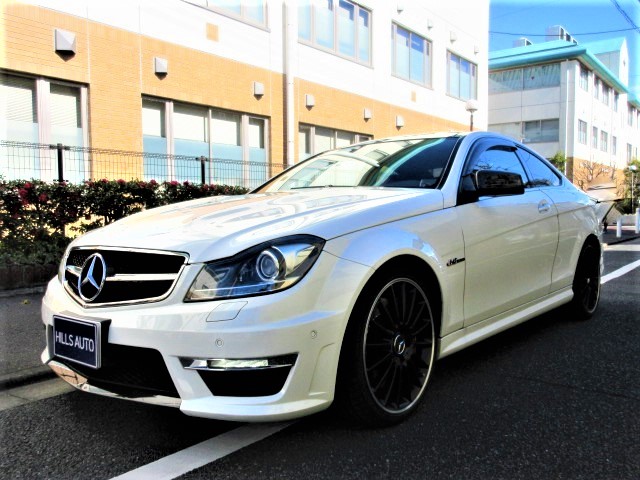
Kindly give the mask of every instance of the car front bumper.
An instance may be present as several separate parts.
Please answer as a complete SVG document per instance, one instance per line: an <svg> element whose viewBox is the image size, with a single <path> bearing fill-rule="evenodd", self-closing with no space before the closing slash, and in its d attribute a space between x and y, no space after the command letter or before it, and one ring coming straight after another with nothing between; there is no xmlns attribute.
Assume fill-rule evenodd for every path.
<svg viewBox="0 0 640 480"><path fill-rule="evenodd" d="M229 420L252 421L282 420L308 414L327 408L333 400L336 375L343 335L356 295L370 274L368 267L323 252L312 269L302 281L287 290L262 296L203 302L183 302L184 297L202 265L190 265L185 268L171 295L160 302L93 308L84 308L71 298L57 278L50 282L42 303L42 319L47 328L47 347L41 357L64 380L84 391L156 404L177 406L187 415ZM176 395L133 393L135 389L110 388L108 384L95 382L72 362L53 356L52 329L54 315L80 319L109 319L108 345L120 349L157 352L165 365ZM249 393L242 387L262 377L258 370L231 362L228 370L250 372L234 377L224 366L226 360L257 360L274 359L294 359L287 375L278 374L283 387L265 395ZM151 365L144 365L147 356L135 356L118 359L120 368L142 369L148 373L157 370ZM243 391L241 395L213 393L220 371L227 371L226 383ZM125 372L117 378L138 378ZM273 368L264 368L264 372L275 372ZM211 360L224 360L207 364Z"/></svg>

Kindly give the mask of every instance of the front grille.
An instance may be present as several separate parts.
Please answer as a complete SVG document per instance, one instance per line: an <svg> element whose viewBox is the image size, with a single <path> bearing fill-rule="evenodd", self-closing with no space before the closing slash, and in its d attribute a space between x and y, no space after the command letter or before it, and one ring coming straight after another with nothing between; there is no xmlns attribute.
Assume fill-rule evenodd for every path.
<svg viewBox="0 0 640 480"><path fill-rule="evenodd" d="M102 353L102 365L100 369L93 369L58 357L54 359L88 379L90 385L131 398L147 397L157 395L180 398L160 352L152 349L112 344L106 344Z"/></svg>
<svg viewBox="0 0 640 480"><path fill-rule="evenodd" d="M169 294L188 258L186 254L178 253L128 249L86 248L75 248L70 251L65 263L64 278L65 287L75 300L87 307L110 305L125 303L148 302L161 300ZM98 289L99 280L95 279L96 285L87 284L83 289L90 290L91 294L84 293L84 298L79 289L84 266L86 276L91 258L97 254L103 259L106 270L103 283Z"/></svg>

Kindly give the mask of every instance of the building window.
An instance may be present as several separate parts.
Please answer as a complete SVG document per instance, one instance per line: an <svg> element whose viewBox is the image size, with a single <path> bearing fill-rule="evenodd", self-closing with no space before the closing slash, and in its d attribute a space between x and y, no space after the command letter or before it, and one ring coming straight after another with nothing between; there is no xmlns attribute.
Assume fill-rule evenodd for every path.
<svg viewBox="0 0 640 480"><path fill-rule="evenodd" d="M340 55L368 65L371 61L371 12L355 3L344 0L304 0L299 3L298 10L298 35L299 39L312 45L330 50Z"/></svg>
<svg viewBox="0 0 640 480"><path fill-rule="evenodd" d="M628 124L629 126L633 126L633 121L635 114L635 109L630 105L629 104L628 111Z"/></svg>
<svg viewBox="0 0 640 480"><path fill-rule="evenodd" d="M469 61L450 52L447 53L448 73L448 78L447 93L452 96L465 100L472 99L477 99L477 65Z"/></svg>
<svg viewBox="0 0 640 480"><path fill-rule="evenodd" d="M489 93L500 93L523 90L555 87L560 85L560 64L557 63L516 69L513 69L490 73L489 78Z"/></svg>
<svg viewBox="0 0 640 480"><path fill-rule="evenodd" d="M581 144L587 145L587 123L581 120L578 120L578 142Z"/></svg>
<svg viewBox="0 0 640 480"><path fill-rule="evenodd" d="M489 125L488 130L494 132L510 137L517 141L522 141L522 122L511 122L509 123L493 124Z"/></svg>
<svg viewBox="0 0 640 480"><path fill-rule="evenodd" d="M190 0L203 5L213 10L235 17L244 21L262 26L266 26L266 15L265 0L253 0L249 1L233 0Z"/></svg>
<svg viewBox="0 0 640 480"><path fill-rule="evenodd" d="M633 148L631 144L627 144L627 164L629 164L633 159L632 152L633 154Z"/></svg>
<svg viewBox="0 0 640 480"><path fill-rule="evenodd" d="M415 33L394 24L392 26L392 41L393 73L398 76L424 85L431 86L431 71L432 45L430 41Z"/></svg>
<svg viewBox="0 0 640 480"><path fill-rule="evenodd" d="M603 152L607 152L608 150L608 133L604 131L600 131L600 148Z"/></svg>
<svg viewBox="0 0 640 480"><path fill-rule="evenodd" d="M594 126L593 128L592 126L592 148L597 149L598 147L598 128Z"/></svg>
<svg viewBox="0 0 640 480"><path fill-rule="evenodd" d="M617 138L616 136L612 136L612 155L615 156L617 155Z"/></svg>
<svg viewBox="0 0 640 480"><path fill-rule="evenodd" d="M600 92L602 84L600 78L594 75L594 87L593 92L594 98L599 99L600 99Z"/></svg>
<svg viewBox="0 0 640 480"><path fill-rule="evenodd" d="M489 93L493 94L496 93L501 93L519 91L523 89L523 69L512 69L491 73L489 75Z"/></svg>
<svg viewBox="0 0 640 480"><path fill-rule="evenodd" d="M243 185L253 187L262 183L266 180L268 172L267 149L267 120L246 114L175 102L163 99L143 98L142 103L143 146L145 154L144 165L144 175L146 179L201 182L200 163L196 160L203 156L208 160L205 175L205 182L213 182Z"/></svg>
<svg viewBox="0 0 640 480"><path fill-rule="evenodd" d="M619 96L618 92L614 91L613 98L613 109L615 112L619 112L618 111Z"/></svg>
<svg viewBox="0 0 640 480"><path fill-rule="evenodd" d="M0 83L1 114L2 128L0 134L4 140L38 143L38 127L36 89L36 79L0 74Z"/></svg>
<svg viewBox="0 0 640 480"><path fill-rule="evenodd" d="M41 78L12 75L0 73L0 140L47 144L62 144L66 146L81 147L87 146L87 124L86 105L87 90L85 86ZM22 164L20 172L15 172L22 178L39 178L46 179L48 175L54 178L57 166L48 151L42 151ZM64 164L64 179L75 183L85 179L89 171L88 160L79 154L68 156ZM1 161L0 175L10 179L14 174L4 170L8 162Z"/></svg>
<svg viewBox="0 0 640 480"><path fill-rule="evenodd" d="M523 78L524 76L524 89L534 89L554 87L560 85L560 64L556 63L555 64L543 65L524 68Z"/></svg>
<svg viewBox="0 0 640 480"><path fill-rule="evenodd" d="M559 119L547 119L545 120L540 120L524 122L524 143L550 142L557 142L559 139Z"/></svg>
<svg viewBox="0 0 640 480"><path fill-rule="evenodd" d="M586 91L588 91L589 81L589 70L587 70L584 66L580 65L580 75L579 84L582 89Z"/></svg>
<svg viewBox="0 0 640 480"><path fill-rule="evenodd" d="M602 90L602 101L607 107L610 103L610 92L611 88L607 85L603 83Z"/></svg>
<svg viewBox="0 0 640 480"><path fill-rule="evenodd" d="M368 135L310 125L301 124L299 127L299 160L303 160L311 156L325 151L348 146L352 144L370 140L372 137Z"/></svg>

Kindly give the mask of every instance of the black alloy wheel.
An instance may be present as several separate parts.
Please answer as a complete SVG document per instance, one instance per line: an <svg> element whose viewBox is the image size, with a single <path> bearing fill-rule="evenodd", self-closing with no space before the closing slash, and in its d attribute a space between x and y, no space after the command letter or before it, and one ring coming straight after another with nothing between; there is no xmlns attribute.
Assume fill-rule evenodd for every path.
<svg viewBox="0 0 640 480"><path fill-rule="evenodd" d="M597 308L599 302L601 282L600 255L599 249L591 243L584 246L579 258L573 283L573 287L574 297L571 304L572 313L579 319L587 319L591 318Z"/></svg>
<svg viewBox="0 0 640 480"><path fill-rule="evenodd" d="M365 289L353 313L343 348L342 360L338 386L349 417L358 423L369 426L385 426L399 423L414 411L422 397L431 373L435 355L436 333L431 304L425 288L418 279L409 276L383 275Z"/></svg>
<svg viewBox="0 0 640 480"><path fill-rule="evenodd" d="M402 278L394 280L384 287L374 302L367 320L363 345L363 360L368 388L376 403L385 411L391 414L398 414L411 409L422 395L430 373L434 354L434 327L427 297L418 284L409 279Z"/></svg>

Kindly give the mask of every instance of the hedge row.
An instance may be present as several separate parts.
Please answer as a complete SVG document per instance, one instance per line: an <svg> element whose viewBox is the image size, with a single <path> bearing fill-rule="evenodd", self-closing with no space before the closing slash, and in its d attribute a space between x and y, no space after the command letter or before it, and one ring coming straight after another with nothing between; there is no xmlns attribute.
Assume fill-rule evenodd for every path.
<svg viewBox="0 0 640 480"><path fill-rule="evenodd" d="M144 209L197 198L218 195L236 195L246 193L246 188L233 186L171 182L110 180L89 181L79 184L60 182L49 183L35 180L27 181L23 180L7 181L0 179L0 265L44 265L58 262L72 237L92 229L97 228Z"/></svg>

